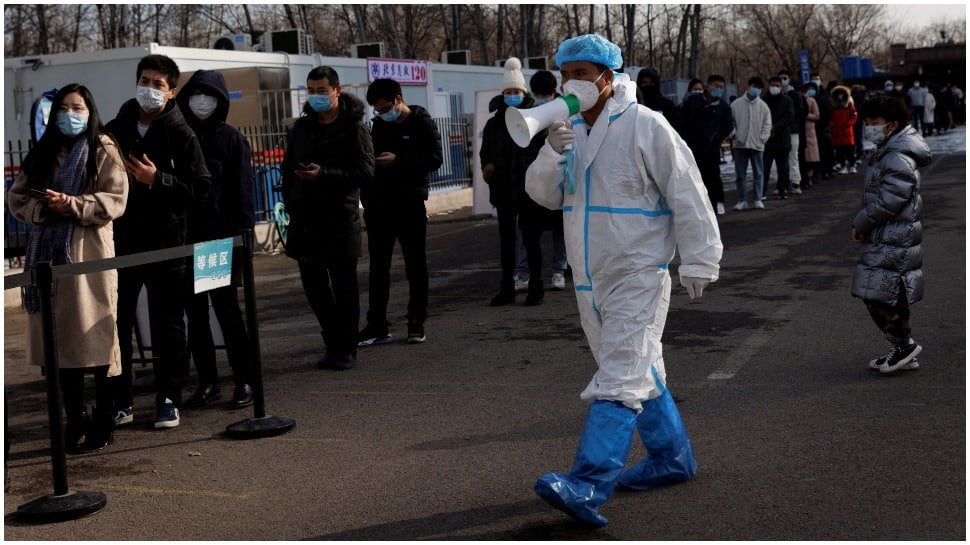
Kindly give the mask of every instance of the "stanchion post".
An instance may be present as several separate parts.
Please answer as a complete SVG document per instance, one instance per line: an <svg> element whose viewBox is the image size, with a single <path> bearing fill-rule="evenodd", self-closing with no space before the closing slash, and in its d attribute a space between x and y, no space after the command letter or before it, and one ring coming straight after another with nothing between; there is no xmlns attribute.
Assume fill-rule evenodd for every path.
<svg viewBox="0 0 970 545"><path fill-rule="evenodd" d="M248 338L251 357L251 376L254 400L254 418L241 421L227 426L226 433L229 437L240 438L254 438L278 435L287 432L295 426L295 421L284 417L267 416L265 412L261 357L256 309L253 257L255 242L255 236L252 230L243 231L242 260L243 284Z"/></svg>
<svg viewBox="0 0 970 545"><path fill-rule="evenodd" d="M32 281L38 292L42 324L49 424L51 439L51 453L54 493L34 499L18 507L17 514L23 521L42 523L79 518L100 511L106 504L106 496L100 492L71 491L68 485L64 436L64 428L61 415L62 410L53 305L53 269L50 262L41 262L36 265L32 272Z"/></svg>

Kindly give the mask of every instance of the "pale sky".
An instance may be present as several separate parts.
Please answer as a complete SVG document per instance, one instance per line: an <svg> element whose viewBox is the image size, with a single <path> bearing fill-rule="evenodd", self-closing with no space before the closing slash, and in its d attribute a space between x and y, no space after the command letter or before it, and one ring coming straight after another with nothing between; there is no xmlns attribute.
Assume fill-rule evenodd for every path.
<svg viewBox="0 0 970 545"><path fill-rule="evenodd" d="M890 3L885 6L885 12L890 21L906 27L922 27L945 18L965 19L967 12L967 4L918 4L908 3L902 4Z"/></svg>

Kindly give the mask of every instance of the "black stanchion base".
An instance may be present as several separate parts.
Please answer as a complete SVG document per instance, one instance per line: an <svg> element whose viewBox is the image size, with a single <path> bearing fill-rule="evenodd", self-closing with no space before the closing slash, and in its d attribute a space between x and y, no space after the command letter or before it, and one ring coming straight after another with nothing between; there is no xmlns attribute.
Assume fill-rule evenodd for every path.
<svg viewBox="0 0 970 545"><path fill-rule="evenodd" d="M49 495L34 499L18 507L16 515L19 520L31 523L46 523L71 520L92 514L104 508L107 502L106 497L101 491L70 491L65 495Z"/></svg>
<svg viewBox="0 0 970 545"><path fill-rule="evenodd" d="M271 416L266 416L262 418L253 418L240 421L226 427L226 435L232 438L243 439L249 439L274 436L282 434L294 428L296 422L290 418Z"/></svg>

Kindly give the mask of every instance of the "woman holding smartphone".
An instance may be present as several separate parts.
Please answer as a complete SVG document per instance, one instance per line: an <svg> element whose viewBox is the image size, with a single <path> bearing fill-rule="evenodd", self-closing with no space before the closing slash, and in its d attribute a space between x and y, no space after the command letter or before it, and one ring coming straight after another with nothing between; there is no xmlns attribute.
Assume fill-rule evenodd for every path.
<svg viewBox="0 0 970 545"><path fill-rule="evenodd" d="M24 160L21 171L8 192L8 203L13 216L32 227L26 253L25 270L31 270L38 262L51 262L54 266L114 257L112 221L124 213L128 195L128 178L117 144L102 124L92 95L86 87L73 83L59 90L53 99L50 126ZM111 395L105 379L120 373L120 354L116 326L117 272L113 270L55 279L53 303L61 386L67 419L65 442L68 453L88 452L102 449L111 441L113 426ZM41 366L45 364L38 292L33 285L23 291L23 304L28 314L27 360ZM86 372L95 374L96 404L93 422L88 423L84 402L84 376Z"/></svg>

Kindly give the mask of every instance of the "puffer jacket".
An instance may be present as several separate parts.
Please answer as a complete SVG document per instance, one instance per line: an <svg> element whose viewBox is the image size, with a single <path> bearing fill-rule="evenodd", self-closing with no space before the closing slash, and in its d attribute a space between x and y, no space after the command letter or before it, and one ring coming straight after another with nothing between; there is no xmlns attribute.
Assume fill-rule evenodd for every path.
<svg viewBox="0 0 970 545"><path fill-rule="evenodd" d="M281 170L282 195L290 220L286 251L288 257L322 259L359 258L362 254L359 188L371 180L375 167L372 138L370 131L363 121L364 105L362 101L350 93L341 93L337 106L340 110L338 118L327 126L318 122L318 115L307 104L304 109L304 116L298 119L290 132ZM300 163L315 163L321 166L317 179L311 182L302 182L296 178L295 171Z"/></svg>
<svg viewBox="0 0 970 545"><path fill-rule="evenodd" d="M896 305L904 295L910 304L921 300L923 293L921 235L922 202L920 195L921 180L918 168L927 166L931 159L931 153L926 143L910 125L901 131L893 135L874 151L868 160L863 197L863 208L853 219L853 229L866 237L853 278L851 291L852 295L866 300Z"/></svg>
<svg viewBox="0 0 970 545"><path fill-rule="evenodd" d="M857 120L857 114L855 105L851 98L851 92L849 88L842 86L837 86L832 90L832 94L834 107L831 113L829 124L831 131L831 141L833 146L855 146L854 130L854 126ZM840 102L835 99L835 96L844 93L845 99Z"/></svg>

